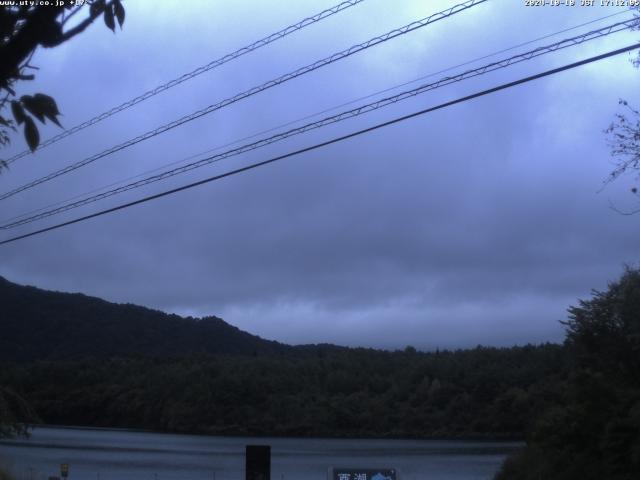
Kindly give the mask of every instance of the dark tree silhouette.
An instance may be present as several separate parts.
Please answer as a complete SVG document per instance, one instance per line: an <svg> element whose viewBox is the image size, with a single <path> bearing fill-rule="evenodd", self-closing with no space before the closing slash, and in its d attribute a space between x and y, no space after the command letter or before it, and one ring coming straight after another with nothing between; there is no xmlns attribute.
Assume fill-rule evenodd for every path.
<svg viewBox="0 0 640 480"><path fill-rule="evenodd" d="M610 148L611 154L614 159L614 168L605 182L610 183L626 173L634 173L640 177L640 111L634 108L625 100L621 99L619 103L626 108L625 112L616 114L615 119L605 131ZM640 213L640 208L629 211L623 211L613 206L617 212L628 215ZM640 29L640 6L635 6L630 8L639 13L635 15L639 21L636 31ZM640 191L635 185L630 192L640 200ZM636 68L640 68L640 51L637 57L632 62Z"/></svg>
<svg viewBox="0 0 640 480"><path fill-rule="evenodd" d="M107 27L115 32L115 20L122 27L126 14L120 0L95 0L83 2L66 1L64 5L30 5L0 6L0 92L4 95L0 96L0 147L7 145L10 141L10 133L21 126L29 148L33 151L39 146L39 134L35 119L42 123L49 120L60 126L58 119L59 111L54 99L46 94L40 93L18 97L14 88L17 82L34 80L37 68L29 63L37 47L52 48L62 44L80 34L101 15ZM9 389L0 387L0 437L27 433L28 424L36 418L28 404L20 395ZM73 27L68 27L71 19L86 12L85 18L76 23ZM0 159L0 170L7 165Z"/></svg>
<svg viewBox="0 0 640 480"><path fill-rule="evenodd" d="M22 126L25 139L30 149L34 151L39 146L39 133L35 120L44 123L47 119L59 125L58 117L60 113L54 99L42 93L17 97L15 87L17 82L33 80L36 69L30 62L37 47L52 48L60 45L80 34L101 15L108 28L115 32L116 22L122 27L125 17L125 11L120 0L88 0L84 2L67 1L61 6L49 5L21 5L0 7L0 91L4 94L0 100L0 148L10 142L10 132ZM86 15L82 20L78 21L79 15Z"/></svg>
<svg viewBox="0 0 640 480"><path fill-rule="evenodd" d="M538 417L529 436L526 449L506 461L495 480L537 480L541 478L552 480L630 480L636 478L640 468L640 269L628 268L618 282L611 283L606 291L594 291L591 299L581 301L569 310L566 345L570 352L571 368L568 380L562 387L562 398Z"/></svg>
<svg viewBox="0 0 640 480"><path fill-rule="evenodd" d="M0 384L26 398L46 424L136 428L187 433L257 435L378 437L483 437L522 438L539 412L559 402L558 393L566 378L566 347L552 344L506 348L479 347L468 350L421 352L411 346L394 352L324 345L287 346L245 333L215 317L185 318L131 305L115 304L79 294L66 294L17 285L0 278L0 304L5 306L0 321Z"/></svg>

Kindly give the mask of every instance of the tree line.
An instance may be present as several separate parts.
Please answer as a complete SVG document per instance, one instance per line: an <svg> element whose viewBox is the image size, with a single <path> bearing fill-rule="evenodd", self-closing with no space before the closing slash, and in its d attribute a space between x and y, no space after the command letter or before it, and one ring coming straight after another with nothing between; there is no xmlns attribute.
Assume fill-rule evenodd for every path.
<svg viewBox="0 0 640 480"><path fill-rule="evenodd" d="M25 433L24 420L56 424L149 429L153 431L235 435L438 438L486 437L497 438L526 438L526 447L506 460L495 480L632 480L640 469L640 269L628 268L619 280L569 309L565 343L505 348L479 347L467 350L420 352L411 347L395 352L321 345L237 353L195 353L167 355L74 356L22 361L0 361L0 436Z"/></svg>
<svg viewBox="0 0 640 480"><path fill-rule="evenodd" d="M564 380L565 349L557 344L497 349L481 347L466 350L420 353L409 347L404 351L388 352L365 349L326 350L319 347L294 354L238 355L190 355L171 358L140 356L33 361L24 363L5 362L0 371L0 382L27 398L43 422L53 424L138 428L160 431L216 434L356 437L523 437L534 413L543 411L558 395L558 385Z"/></svg>

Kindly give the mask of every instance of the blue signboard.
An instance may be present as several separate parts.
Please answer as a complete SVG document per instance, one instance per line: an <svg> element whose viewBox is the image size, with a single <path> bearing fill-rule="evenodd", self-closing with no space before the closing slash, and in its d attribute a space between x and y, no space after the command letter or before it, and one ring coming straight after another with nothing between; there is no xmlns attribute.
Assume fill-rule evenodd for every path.
<svg viewBox="0 0 640 480"><path fill-rule="evenodd" d="M360 468L333 468L330 472L330 480L398 480L396 469L382 469Z"/></svg>

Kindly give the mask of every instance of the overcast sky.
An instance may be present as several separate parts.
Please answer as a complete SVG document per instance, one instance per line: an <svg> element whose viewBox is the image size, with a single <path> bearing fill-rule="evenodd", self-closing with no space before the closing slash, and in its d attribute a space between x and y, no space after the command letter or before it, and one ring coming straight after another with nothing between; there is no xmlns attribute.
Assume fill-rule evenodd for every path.
<svg viewBox="0 0 640 480"><path fill-rule="evenodd" d="M611 208L634 208L630 176L599 191L612 166L603 131L619 110L619 97L640 106L639 74L626 54L448 108L325 148L136 207L0 247L0 274L12 281L60 291L72 291L193 316L216 315L246 331L286 343L332 343L389 348L411 345L424 349L562 341L566 308L620 276L624 265L637 263L639 216L622 216ZM493 0L242 101L0 203L1 220L69 198L426 75L626 9L610 7L524 7L524 1ZM20 93L44 92L56 97L65 127L71 127L145 91L334 4L338 0L274 1L128 1L125 28L114 35L100 22L60 48L38 51L33 62L40 67L35 83L23 84ZM0 178L0 189L4 192L182 116L360 42L458 3L453 1L366 0L359 5L185 83L15 163ZM640 33L620 33L424 94L401 104L234 158L59 216L1 234L6 238L277 155L512 80L639 41ZM630 17L625 13L429 78L434 80ZM15 137L4 158L25 148L22 138ZM40 129L44 139L60 132L54 125Z"/></svg>

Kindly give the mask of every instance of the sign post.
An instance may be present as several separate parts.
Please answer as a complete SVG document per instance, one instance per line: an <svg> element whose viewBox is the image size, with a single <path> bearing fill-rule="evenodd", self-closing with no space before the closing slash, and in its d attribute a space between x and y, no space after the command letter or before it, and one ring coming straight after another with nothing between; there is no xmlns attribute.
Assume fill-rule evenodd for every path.
<svg viewBox="0 0 640 480"><path fill-rule="evenodd" d="M271 466L271 447L267 445L246 445L246 457L245 462L246 480L270 480Z"/></svg>

